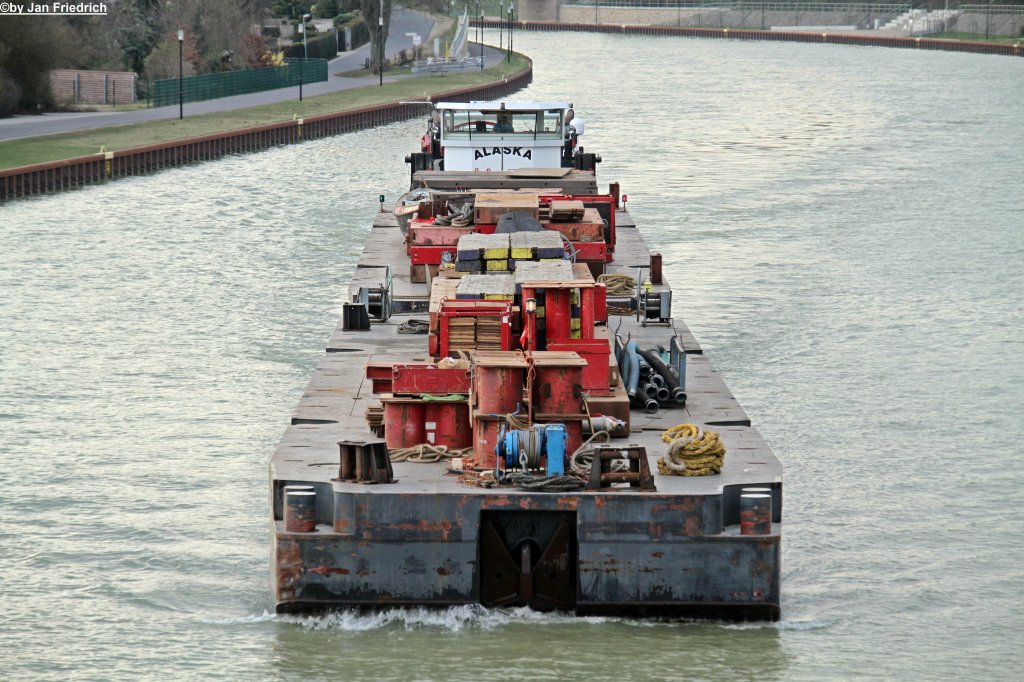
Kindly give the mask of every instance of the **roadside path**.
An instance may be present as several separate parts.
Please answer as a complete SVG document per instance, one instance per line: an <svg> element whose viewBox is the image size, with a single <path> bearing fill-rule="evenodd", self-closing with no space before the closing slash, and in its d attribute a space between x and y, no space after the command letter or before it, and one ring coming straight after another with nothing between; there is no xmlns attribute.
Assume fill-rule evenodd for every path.
<svg viewBox="0 0 1024 682"><path fill-rule="evenodd" d="M0 141L56 133L128 124L147 121L176 118L180 110L176 104L171 106L123 111L54 113L37 116L17 116L0 120ZM369 54L369 44L335 57L328 65L328 81L304 85L303 96L308 97L365 86L377 82L377 77L349 78L336 75L361 68ZM435 24L435 19L426 13L395 6L391 19L389 37L385 45L385 54L393 55L401 50L412 46L412 38L406 33L418 33L425 44ZM184 104L185 116L251 107L298 98L298 87L289 87L242 95ZM411 77L407 75L385 76L383 80L388 81ZM488 54L487 64L496 63L498 57Z"/></svg>

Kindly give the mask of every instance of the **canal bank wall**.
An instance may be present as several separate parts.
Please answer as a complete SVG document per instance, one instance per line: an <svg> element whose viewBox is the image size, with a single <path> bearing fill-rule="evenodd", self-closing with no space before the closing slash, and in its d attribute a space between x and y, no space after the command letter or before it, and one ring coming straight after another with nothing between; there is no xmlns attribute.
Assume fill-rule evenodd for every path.
<svg viewBox="0 0 1024 682"><path fill-rule="evenodd" d="M427 116L423 105L394 102L364 108L320 115L299 119L85 156L0 170L0 201L80 187L116 179L151 173L162 169L221 158L226 155L261 150L275 146L300 142ZM476 99L500 99L532 83L532 61L526 68L511 76L490 83L429 95L431 101L468 101Z"/></svg>
<svg viewBox="0 0 1024 682"><path fill-rule="evenodd" d="M519 0L519 18L528 22L550 22L566 24L579 24L643 26L662 26L769 30L773 27L831 28L835 30L866 30L884 27L888 22L908 16L906 3L830 3L728 2L713 4L650 2L651 6L641 7L625 1L617 2L612 0L590 4L569 4L555 0ZM1019 6L997 4L993 5L960 5L958 10L940 19L946 30L995 36L1019 37L1024 29L1024 13ZM929 21L927 13L921 13L916 19L920 29Z"/></svg>
<svg viewBox="0 0 1024 682"><path fill-rule="evenodd" d="M630 35L673 36L743 40L779 41L931 50L1013 56L1024 56L1024 42L1008 43L996 43L895 36L872 34L868 35L845 32L813 31L783 31L719 28L704 28L646 25L576 23L533 21L515 21L515 30L589 32ZM486 19L482 22L472 19L473 26L481 24L486 28L496 29L507 26L507 22Z"/></svg>

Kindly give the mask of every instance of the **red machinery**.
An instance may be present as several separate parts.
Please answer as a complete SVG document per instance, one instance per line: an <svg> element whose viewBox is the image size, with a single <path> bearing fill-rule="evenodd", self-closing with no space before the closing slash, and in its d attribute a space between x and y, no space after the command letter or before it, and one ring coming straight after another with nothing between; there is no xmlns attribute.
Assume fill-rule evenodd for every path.
<svg viewBox="0 0 1024 682"><path fill-rule="evenodd" d="M595 395L607 395L609 391L609 367L610 345L606 339L595 338L594 327L599 311L604 307L605 286L578 280L567 282L531 282L522 284L522 300L536 299L543 292L546 350L574 351L586 360L587 365L583 373L582 383L586 391ZM528 348L540 350L537 319L524 319L523 326ZM573 315L574 304L573 300L578 290L578 316ZM528 311L524 316L529 317Z"/></svg>

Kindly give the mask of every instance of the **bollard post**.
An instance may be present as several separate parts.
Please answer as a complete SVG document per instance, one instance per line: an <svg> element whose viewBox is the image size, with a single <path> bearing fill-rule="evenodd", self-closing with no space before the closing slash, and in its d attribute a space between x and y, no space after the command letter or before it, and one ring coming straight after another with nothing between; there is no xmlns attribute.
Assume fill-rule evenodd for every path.
<svg viewBox="0 0 1024 682"><path fill-rule="evenodd" d="M312 491L297 490L286 492L285 497L284 513L285 531L290 532L311 532L315 530L316 524L316 493Z"/></svg>
<svg viewBox="0 0 1024 682"><path fill-rule="evenodd" d="M770 494L758 493L743 493L740 498L740 517L741 535L770 535L772 531L772 498Z"/></svg>

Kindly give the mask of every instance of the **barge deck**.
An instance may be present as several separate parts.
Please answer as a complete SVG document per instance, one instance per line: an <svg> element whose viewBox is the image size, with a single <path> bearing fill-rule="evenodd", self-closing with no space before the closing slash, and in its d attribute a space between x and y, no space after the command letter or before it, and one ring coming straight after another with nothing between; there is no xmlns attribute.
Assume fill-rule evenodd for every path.
<svg viewBox="0 0 1024 682"><path fill-rule="evenodd" d="M779 618L782 467L686 326L676 318L669 325L641 325L634 315L608 316L607 329L649 347L667 346L673 334L684 350L686 403L650 414L633 408L628 435L613 444L644 446L656 491L617 488L553 493L465 485L447 460L434 464L393 462L393 484L366 484L339 480L339 441L376 442L363 414L378 398L363 370L368 362L430 362L423 336L397 333L402 322L427 315L431 284L411 281L404 237L393 215L381 213L375 218L346 299L352 301L362 287L379 285L388 265L393 269L394 316L365 330L348 330L339 322L270 462L274 599L278 612L360 607L536 604L579 614L616 614L737 619L775 619ZM727 452L720 475L668 476L658 473L656 458L665 451L662 432L684 422L719 432ZM633 274L652 257L629 213L617 207L615 260L605 271ZM744 535L740 528L740 490L750 487L769 488L772 522L766 535ZM290 532L285 525L284 486L304 484L315 489L315 527L309 532ZM504 546L499 536L527 538L534 544L532 561L519 563L518 547Z"/></svg>

